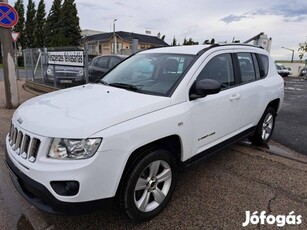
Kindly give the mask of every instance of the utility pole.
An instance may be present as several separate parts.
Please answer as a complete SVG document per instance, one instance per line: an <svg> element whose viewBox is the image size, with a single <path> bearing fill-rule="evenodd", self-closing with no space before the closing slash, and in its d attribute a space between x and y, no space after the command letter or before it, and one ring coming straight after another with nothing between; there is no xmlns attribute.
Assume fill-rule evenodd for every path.
<svg viewBox="0 0 307 230"><path fill-rule="evenodd" d="M114 54L117 54L117 43L116 34L115 27L115 23L117 20L118 19L114 19L113 24L113 29L114 43Z"/></svg>
<svg viewBox="0 0 307 230"><path fill-rule="evenodd" d="M292 52L291 63L293 63L294 55L294 50L286 47L282 47L280 48L286 49Z"/></svg>
<svg viewBox="0 0 307 230"><path fill-rule="evenodd" d="M0 37L3 60L4 85L5 87L6 107L9 109L14 109L18 107L19 103L18 87L17 84L15 68L14 59L14 55L12 37L12 32L11 28L8 27L8 28L0 26ZM0 4L2 2L6 3L9 1L5 0L0 0Z"/></svg>

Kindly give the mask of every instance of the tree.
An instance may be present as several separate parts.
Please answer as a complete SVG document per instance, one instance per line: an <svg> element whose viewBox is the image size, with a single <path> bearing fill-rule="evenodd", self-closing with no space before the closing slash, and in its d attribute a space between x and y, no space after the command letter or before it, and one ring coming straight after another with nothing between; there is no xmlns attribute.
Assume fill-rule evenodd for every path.
<svg viewBox="0 0 307 230"><path fill-rule="evenodd" d="M74 0L64 0L64 2L61 11L64 29L64 35L67 43L62 45L73 46L75 46L79 44L79 40L81 37L81 29L80 31L78 12L76 6L76 4Z"/></svg>
<svg viewBox="0 0 307 230"><path fill-rule="evenodd" d="M25 47L25 11L24 7L23 0L17 0L14 5L14 7L16 10L19 16L19 18L18 22L14 28L13 30L20 33L20 35L17 41L17 46L19 50L20 50Z"/></svg>
<svg viewBox="0 0 307 230"><path fill-rule="evenodd" d="M301 60L304 56L304 55L307 51L307 41L303 43L300 43L299 46L299 50L298 48L299 54L299 56Z"/></svg>
<svg viewBox="0 0 307 230"><path fill-rule="evenodd" d="M64 34L62 17L61 10L61 0L54 0L46 20L46 28L47 46L55 47L62 46L66 43L65 35Z"/></svg>
<svg viewBox="0 0 307 230"><path fill-rule="evenodd" d="M40 2L39 2L36 14L36 20L35 39L35 47L45 47L46 45L46 17L45 4L44 0L40 0Z"/></svg>
<svg viewBox="0 0 307 230"><path fill-rule="evenodd" d="M210 44L209 40L206 40L202 43L205 45L206 44Z"/></svg>
<svg viewBox="0 0 307 230"><path fill-rule="evenodd" d="M207 40L204 41L203 44L215 44L215 39L213 38L212 37L211 41Z"/></svg>
<svg viewBox="0 0 307 230"><path fill-rule="evenodd" d="M183 45L186 45L187 44L187 40L185 36L183 43Z"/></svg>
<svg viewBox="0 0 307 230"><path fill-rule="evenodd" d="M174 35L172 45L175 46L177 46L177 41Z"/></svg>
<svg viewBox="0 0 307 230"><path fill-rule="evenodd" d="M194 42L191 37L188 41L185 37L184 39L184 41L183 45L197 45L200 43L198 42Z"/></svg>
<svg viewBox="0 0 307 230"><path fill-rule="evenodd" d="M35 15L36 17L35 3L31 0L29 0L28 3L26 16L25 29L25 44L26 48L33 48L35 44L35 36L36 24Z"/></svg>

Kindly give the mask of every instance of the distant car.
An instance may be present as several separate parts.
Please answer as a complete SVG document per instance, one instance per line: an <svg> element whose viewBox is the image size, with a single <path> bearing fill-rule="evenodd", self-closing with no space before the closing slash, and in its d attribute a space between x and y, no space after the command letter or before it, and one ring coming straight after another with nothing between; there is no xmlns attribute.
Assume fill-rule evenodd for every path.
<svg viewBox="0 0 307 230"><path fill-rule="evenodd" d="M287 69L289 73L289 75L292 75L292 69L289 67L287 67Z"/></svg>
<svg viewBox="0 0 307 230"><path fill-rule="evenodd" d="M289 75L289 71L288 70L284 65L280 64L275 64L276 66L277 71L279 75L283 77L287 77Z"/></svg>
<svg viewBox="0 0 307 230"><path fill-rule="evenodd" d="M307 67L305 67L301 70L299 75L302 76L303 76L307 77Z"/></svg>
<svg viewBox="0 0 307 230"><path fill-rule="evenodd" d="M125 55L117 55L113 54L115 55L106 55L98 56L93 59L88 67L88 70L89 80L92 82L96 80L109 70L129 56Z"/></svg>
<svg viewBox="0 0 307 230"><path fill-rule="evenodd" d="M68 84L83 83L85 79L84 76L84 68L82 67L72 66L52 65L48 65L46 72L44 77L46 82L54 82L54 81L56 77L56 82L59 83Z"/></svg>

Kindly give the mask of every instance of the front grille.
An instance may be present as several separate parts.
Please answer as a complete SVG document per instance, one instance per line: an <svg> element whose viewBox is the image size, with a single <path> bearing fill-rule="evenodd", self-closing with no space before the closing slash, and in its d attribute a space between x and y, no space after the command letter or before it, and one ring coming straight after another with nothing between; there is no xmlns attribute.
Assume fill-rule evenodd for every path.
<svg viewBox="0 0 307 230"><path fill-rule="evenodd" d="M65 78L65 77L69 78L73 78L77 77L77 73L63 72L57 72L56 74L57 78L61 77Z"/></svg>
<svg viewBox="0 0 307 230"><path fill-rule="evenodd" d="M10 145L17 155L19 155L24 159L26 159L33 163L36 159L39 149L41 142L38 138L32 137L26 133L20 130L12 124L11 127L9 135L9 143Z"/></svg>

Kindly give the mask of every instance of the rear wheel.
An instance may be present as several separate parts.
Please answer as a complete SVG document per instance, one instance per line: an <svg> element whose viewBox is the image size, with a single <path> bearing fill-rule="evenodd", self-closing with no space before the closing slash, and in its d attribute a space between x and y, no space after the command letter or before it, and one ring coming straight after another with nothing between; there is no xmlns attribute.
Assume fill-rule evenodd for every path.
<svg viewBox="0 0 307 230"><path fill-rule="evenodd" d="M272 136L275 124L276 113L274 109L272 107L268 107L265 111L256 128L254 135L249 138L252 143L258 145L262 145L267 144L271 137Z"/></svg>
<svg viewBox="0 0 307 230"><path fill-rule="evenodd" d="M121 207L125 212L128 217L135 221L143 221L154 217L162 211L169 201L174 190L177 178L177 164L175 159L169 151L165 150L155 150L148 153L142 158L135 163L133 168L127 177L121 192Z"/></svg>

